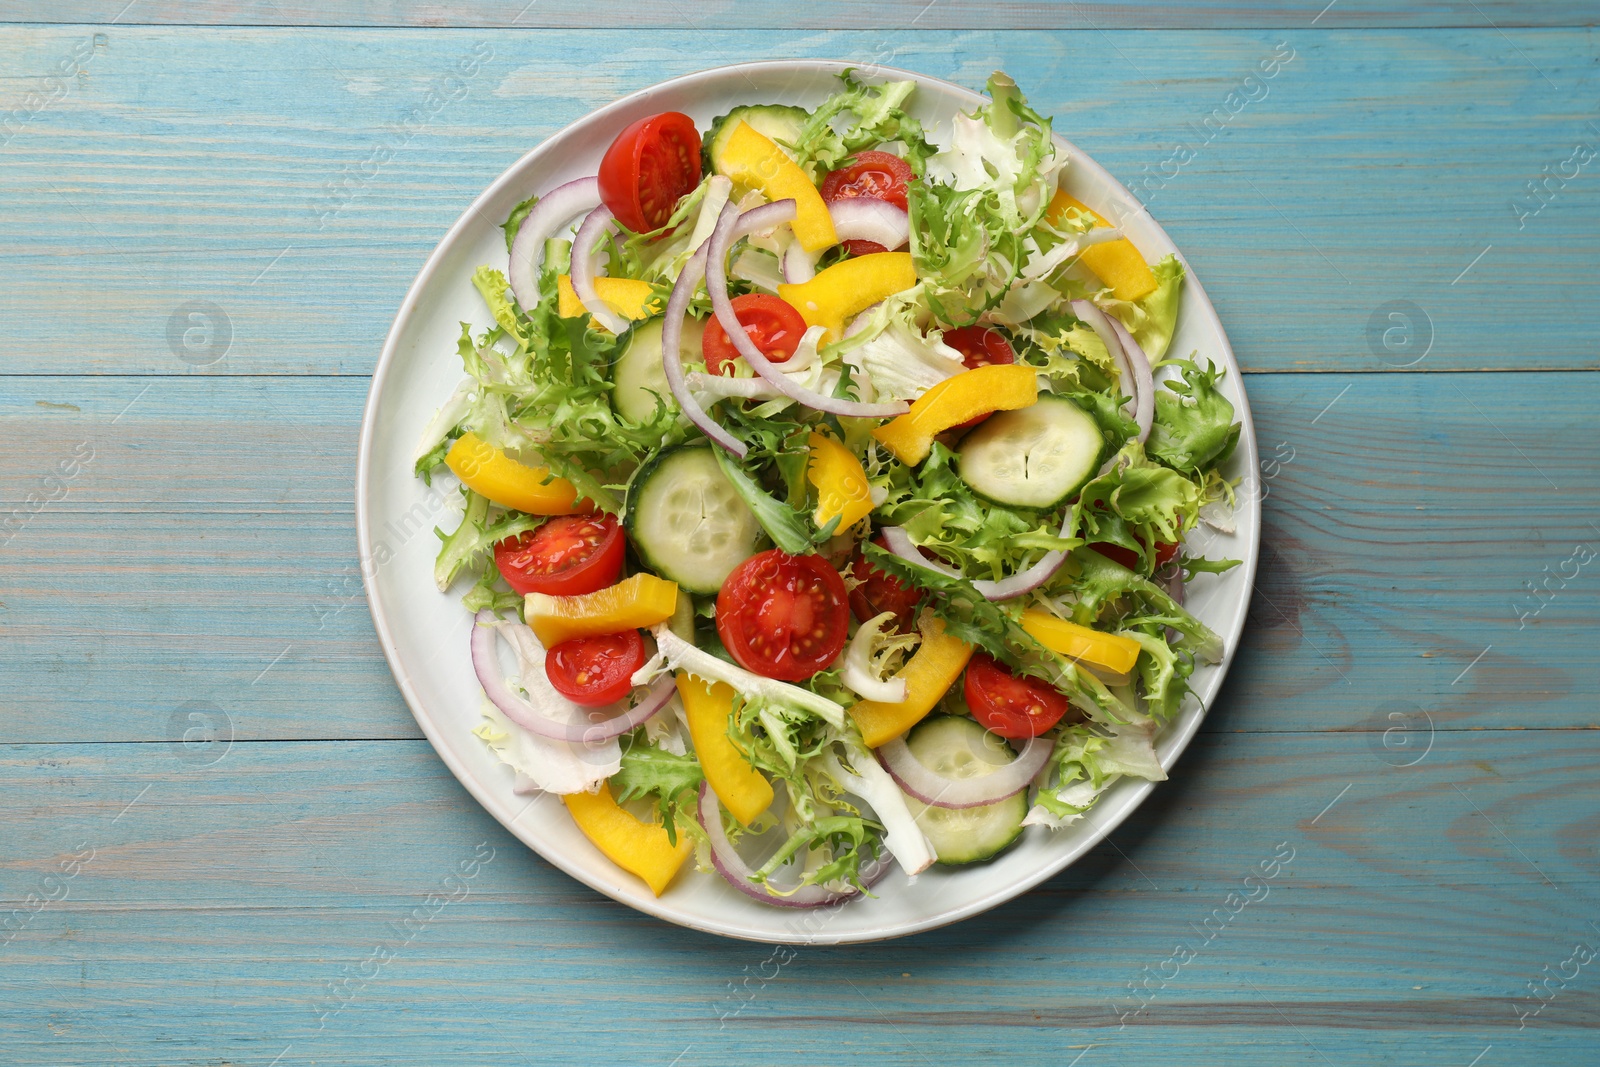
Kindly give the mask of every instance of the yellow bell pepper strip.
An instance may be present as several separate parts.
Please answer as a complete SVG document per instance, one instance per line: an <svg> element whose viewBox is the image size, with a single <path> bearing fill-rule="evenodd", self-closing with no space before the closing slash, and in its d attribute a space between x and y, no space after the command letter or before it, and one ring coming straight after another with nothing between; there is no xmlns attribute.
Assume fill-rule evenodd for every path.
<svg viewBox="0 0 1600 1067"><path fill-rule="evenodd" d="M642 879L659 898L694 850L688 835L679 833L675 846L669 839L666 828L659 824L642 822L615 802L606 784L602 784L597 794L577 793L564 795L562 799L579 828L599 850L619 866Z"/></svg>
<svg viewBox="0 0 1600 1067"><path fill-rule="evenodd" d="M1023 629L1051 651L1119 674L1126 674L1132 671L1141 649L1139 643L1129 638L1101 632L1060 618L1040 610L1028 609L1023 612L1020 622Z"/></svg>
<svg viewBox="0 0 1600 1067"><path fill-rule="evenodd" d="M861 701L851 707L850 713L861 730L864 743L870 747L877 747L903 734L928 714L959 676L974 652L974 646L945 634L942 621L926 612L919 623L923 639L910 661L896 676L907 681L908 699L895 705L874 701Z"/></svg>
<svg viewBox="0 0 1600 1067"><path fill-rule="evenodd" d="M1080 258L1084 265L1121 300L1136 301L1158 289L1158 282L1151 268L1129 239L1120 239L1090 246L1081 251ZM1068 209L1074 209L1095 219L1100 226L1109 225L1104 218L1064 191L1057 191L1047 209L1046 217L1050 223L1059 227L1065 222Z"/></svg>
<svg viewBox="0 0 1600 1067"><path fill-rule="evenodd" d="M559 596L536 593L528 594L525 601L526 622L546 649L568 640L654 626L673 617L678 599L677 583L641 572L611 586L588 594Z"/></svg>
<svg viewBox="0 0 1600 1067"><path fill-rule="evenodd" d="M802 283L779 283L778 296L799 311L808 326L822 326L826 328L825 342L834 342L842 336L844 320L893 295L916 286L917 280L910 252L882 252L846 259L818 273L809 281Z"/></svg>
<svg viewBox="0 0 1600 1067"><path fill-rule="evenodd" d="M908 466L920 463L928 454L937 434L987 413L1029 407L1037 401L1037 378L1034 368L1023 364L988 365L962 372L934 385L912 404L910 411L873 430L873 435Z"/></svg>
<svg viewBox="0 0 1600 1067"><path fill-rule="evenodd" d="M578 506L576 488L567 480L552 476L547 468L526 466L468 432L464 434L452 445L445 458L446 464L468 488L497 504L533 515L566 515L590 510L589 505Z"/></svg>
<svg viewBox="0 0 1600 1067"><path fill-rule="evenodd" d="M724 145L721 163L724 171L733 182L758 190L770 201L795 199L796 215L790 227L806 252L817 252L839 243L831 215L816 186L802 168L772 141L741 120Z"/></svg>
<svg viewBox="0 0 1600 1067"><path fill-rule="evenodd" d="M696 755L708 783L720 802L746 827L771 806L775 794L768 780L747 761L727 735L735 689L720 681L709 686L699 678L680 671L676 677L676 686L686 712L687 723Z"/></svg>
<svg viewBox="0 0 1600 1067"><path fill-rule="evenodd" d="M872 511L873 505L866 476L861 464L852 451L833 438L814 432L809 435L810 452L807 473L808 479L818 492L818 505L814 517L819 531L837 516L839 520L837 532L841 532L853 526Z"/></svg>
<svg viewBox="0 0 1600 1067"><path fill-rule="evenodd" d="M594 281L596 295L622 317L635 321L643 319L660 310L660 306L652 306L652 301L659 305L655 288L646 281L626 278L596 277ZM576 317L584 313L584 306L574 290L569 274L557 277L558 299L558 316L562 318Z"/></svg>

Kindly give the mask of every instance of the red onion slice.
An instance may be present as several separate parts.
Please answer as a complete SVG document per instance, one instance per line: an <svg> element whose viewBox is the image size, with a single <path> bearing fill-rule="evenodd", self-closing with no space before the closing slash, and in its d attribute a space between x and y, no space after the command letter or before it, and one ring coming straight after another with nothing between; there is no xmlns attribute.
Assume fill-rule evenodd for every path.
<svg viewBox="0 0 1600 1067"><path fill-rule="evenodd" d="M711 440L741 459L747 454L748 448L713 419L700 405L691 393L682 362L681 343L683 325L694 290L704 276L706 248L703 244L684 265L669 297L663 320L662 345L663 370L669 389L684 415Z"/></svg>
<svg viewBox="0 0 1600 1067"><path fill-rule="evenodd" d="M1065 562L1067 554L1064 550L1051 550L1029 567L999 581L979 579L971 582L975 590L987 599L994 601L1008 600L1029 592L1048 581ZM884 537L889 550L908 563L953 577L963 577L956 569L930 559L914 543L903 527L882 527L879 531ZM1070 513L1061 535L1065 537L1070 525Z"/></svg>
<svg viewBox="0 0 1600 1067"><path fill-rule="evenodd" d="M1031 566L999 581L979 580L971 582L975 589L988 600L1002 601L1016 598L1034 590L1049 580L1065 562L1067 554L1064 550L1050 550Z"/></svg>
<svg viewBox="0 0 1600 1067"><path fill-rule="evenodd" d="M800 284L812 280L816 273L815 266L816 260L804 249L799 240L795 238L785 251L781 264L785 282L792 284Z"/></svg>
<svg viewBox="0 0 1600 1067"><path fill-rule="evenodd" d="M951 577L961 578L961 574L957 569L933 560L921 552L911 539L909 534L903 527L893 526L884 526L879 531L884 537L889 550L906 562Z"/></svg>
<svg viewBox="0 0 1600 1067"><path fill-rule="evenodd" d="M542 714L526 700L514 692L502 673L496 654L497 619L493 612L484 609L477 614L471 640L471 657L478 681L491 702L515 724L540 737L575 744L600 744L626 733L652 717L668 704L676 690L671 675L666 675L647 690L637 704L619 714L587 724L558 722Z"/></svg>
<svg viewBox="0 0 1600 1067"><path fill-rule="evenodd" d="M909 218L905 210L893 204L872 197L854 197L829 203L828 207L839 243L854 240L870 241L891 252L909 241ZM784 280L790 283L803 283L814 278L817 257L806 251L796 239L786 250L783 259Z"/></svg>
<svg viewBox="0 0 1600 1067"><path fill-rule="evenodd" d="M507 274L509 284L520 306L528 312L539 304L538 273L543 259L545 242L577 216L587 213L601 203L597 177L591 176L569 182L557 187L538 200L524 219L514 239L510 250Z"/></svg>
<svg viewBox="0 0 1600 1067"><path fill-rule="evenodd" d="M886 201L868 197L854 197L830 203L829 209L839 241L864 240L877 244L890 251L900 248L909 241L909 219L906 210Z"/></svg>
<svg viewBox="0 0 1600 1067"><path fill-rule="evenodd" d="M837 415L868 418L889 418L908 412L911 406L905 402L867 403L828 396L798 385L760 352L737 319L728 291L725 259L733 243L741 234L774 227L794 219L795 205L793 199L778 201L755 208L740 215L733 203L725 206L708 244L705 268L707 287L717 318L735 347L754 371L789 398L807 407Z"/></svg>
<svg viewBox="0 0 1600 1067"><path fill-rule="evenodd" d="M1112 327L1111 319L1091 302L1085 299L1070 300L1070 305L1079 318L1090 326L1105 346L1118 369L1121 387L1127 390L1130 399L1124 407L1128 414L1136 420L1140 402L1139 382L1133 371L1118 334ZM1148 430L1141 426L1140 442L1144 440Z"/></svg>
<svg viewBox="0 0 1600 1067"><path fill-rule="evenodd" d="M585 218L575 235L571 258L570 275L574 291L588 312L602 325L618 336L629 328L629 321L618 314L597 295L594 283L596 267L596 247L609 233L614 216L609 209L602 205L593 209Z"/></svg>
<svg viewBox="0 0 1600 1067"><path fill-rule="evenodd" d="M774 906L797 908L811 908L839 903L860 894L854 887L844 891L828 890L816 885L803 886L785 895L778 894L765 885L751 880L755 870L746 863L730 842L723 827L720 803L708 785L701 782L697 816L708 837L713 865L721 876L734 888L757 901ZM880 857L861 865L862 883L871 886L887 872L891 861Z"/></svg>
<svg viewBox="0 0 1600 1067"><path fill-rule="evenodd" d="M1106 318L1119 340L1128 364L1131 368L1136 389L1134 418L1140 428L1137 439L1142 445L1147 439L1152 429L1155 392L1150 361L1142 348L1120 320L1113 315L1107 315Z"/></svg>
<svg viewBox="0 0 1600 1067"><path fill-rule="evenodd" d="M1054 750L1054 742L1036 736L1030 739L1014 760L986 775L963 779L952 779L936 773L917 761L903 738L897 738L876 749L880 761L902 790L915 799L927 805L955 809L970 808L995 803L1023 791L1047 764Z"/></svg>

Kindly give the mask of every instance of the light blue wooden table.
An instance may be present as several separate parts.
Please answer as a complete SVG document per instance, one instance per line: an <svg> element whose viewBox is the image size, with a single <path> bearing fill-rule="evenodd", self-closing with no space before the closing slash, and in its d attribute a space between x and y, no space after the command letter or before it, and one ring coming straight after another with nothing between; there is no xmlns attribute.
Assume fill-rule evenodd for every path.
<svg viewBox="0 0 1600 1067"><path fill-rule="evenodd" d="M0 4L0 494L0 1065L941 1064L1503 1065L1600 1063L1600 914L1599 421L1600 95L1595 4L1428 0L1396 12L1371 0L1108 5L994 2L820 3L345 0L59 0ZM948 930L882 945L791 951L719 940L646 919L580 886L525 850L476 806L421 738L381 658L359 585L352 512L355 434L369 375L395 308L425 256L475 192L540 139L599 104L663 78L737 59L820 55L910 67L975 86L1003 66L1064 132L1144 195L1209 286L1246 370L1270 486L1254 614L1230 681L1178 772L1104 847L1033 894ZM1230 911L1247 873L1292 852L1266 897ZM1207 139L1201 123L1241 87L1252 98ZM1264 84L1243 79L1278 48L1294 57ZM445 81L474 49L487 58L469 80ZM213 316L212 334L182 336L194 308ZM406 115L438 93L425 122L401 136Z"/></svg>

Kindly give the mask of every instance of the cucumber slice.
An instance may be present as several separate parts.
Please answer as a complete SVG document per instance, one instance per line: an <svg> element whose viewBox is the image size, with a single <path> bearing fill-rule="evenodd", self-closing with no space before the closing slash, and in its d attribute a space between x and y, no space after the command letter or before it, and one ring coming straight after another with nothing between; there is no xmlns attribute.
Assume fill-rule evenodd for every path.
<svg viewBox="0 0 1600 1067"><path fill-rule="evenodd" d="M1001 505L1046 509L1062 504L1092 478L1100 465L1105 444L1100 428L1092 417L1067 398L1042 393L1031 407L996 413L962 439L957 450L957 471L962 480L977 493Z"/></svg>
<svg viewBox="0 0 1600 1067"><path fill-rule="evenodd" d="M720 164L722 149L740 121L747 123L755 130L783 146L784 142L794 142L810 117L810 113L800 107L779 105L755 105L738 107L713 122L704 143L703 152L706 166L715 173L727 174Z"/></svg>
<svg viewBox="0 0 1600 1067"><path fill-rule="evenodd" d="M709 446L682 446L664 451L637 474L628 495L624 526L641 559L661 576L674 581L686 592L704 595L716 594L732 569L753 554L762 528L721 470Z"/></svg>
<svg viewBox="0 0 1600 1067"><path fill-rule="evenodd" d="M620 353L612 368L612 405L617 414L634 423L645 423L655 415L658 395L670 409L675 405L662 369L662 346L663 318L657 317L635 323L620 340ZM685 364L702 360L701 343L704 325L700 320L686 317L681 342L682 357Z"/></svg>
<svg viewBox="0 0 1600 1067"><path fill-rule="evenodd" d="M1021 837L1023 820L1028 811L1027 790L1001 801L980 807L956 809L925 805L908 796L907 806L932 845L939 864L960 865L989 861ZM968 717L937 715L925 719L908 734L906 742L913 756L925 766L948 778L962 779L987 775L1015 759L1003 741Z"/></svg>

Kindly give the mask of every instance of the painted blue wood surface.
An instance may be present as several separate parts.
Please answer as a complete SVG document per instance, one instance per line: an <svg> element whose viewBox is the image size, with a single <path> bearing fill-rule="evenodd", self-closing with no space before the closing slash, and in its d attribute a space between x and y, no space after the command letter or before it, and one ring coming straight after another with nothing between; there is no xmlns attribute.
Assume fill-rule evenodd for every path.
<svg viewBox="0 0 1600 1067"><path fill-rule="evenodd" d="M1587 167L1518 228L1512 198L1596 131L1594 5L1228 5L740 5L741 24L902 27L854 32L307 30L294 25L597 25L619 14L568 3L377 4L82 2L0 9L0 37L0 105L28 113L0 138L0 509L12 513L87 442L93 457L0 551L0 923L0 1064L35 1065L682 1063L1428 1064L1590 1063L1600 1048L1600 964L1571 964L1574 943L1600 944L1600 726L1594 565L1557 580L1578 545L1600 548L1600 384L1594 347L1600 208ZM1233 675L1180 769L1109 843L1035 893L954 928L884 945L784 952L697 935L639 916L570 881L498 829L421 740L381 660L355 577L351 473L360 405L387 321L423 257L475 191L540 138L605 100L673 74L759 54L888 60L973 84L1002 65L1095 157L1134 183L1280 39L1297 54L1270 91L1152 197L1153 208L1204 276L1244 361L1264 456L1273 457L1258 596ZM306 203L476 40L497 50L483 77L324 231ZM228 356L203 370L177 360L164 335L171 309L191 298L222 304L235 329ZM1431 322L1432 348L1420 362L1368 339L1374 311L1407 299ZM1206 921L1280 845L1295 852L1267 896L1220 925ZM458 901L430 913L424 902L481 847L494 850ZM61 97L35 112L28 96L69 55L80 65ZM186 704L219 732L185 748ZM646 5L628 17L673 23L676 5ZM279 28L183 28L198 20ZM731 21L715 3L694 18Z"/></svg>

